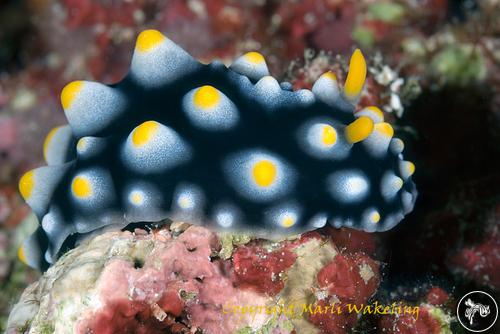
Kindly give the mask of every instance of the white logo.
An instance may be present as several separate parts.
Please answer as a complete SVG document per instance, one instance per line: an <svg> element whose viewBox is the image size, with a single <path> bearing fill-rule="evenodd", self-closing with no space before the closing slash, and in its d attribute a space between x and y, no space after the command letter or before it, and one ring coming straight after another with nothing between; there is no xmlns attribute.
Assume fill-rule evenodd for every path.
<svg viewBox="0 0 500 334"><path fill-rule="evenodd" d="M494 298L486 292L480 291L471 291L461 298L457 306L457 317L462 327L472 332L483 332L491 328L496 322L498 315L498 307Z"/></svg>
<svg viewBox="0 0 500 334"><path fill-rule="evenodd" d="M478 303L474 303L470 298L465 301L465 305L469 307L465 310L465 316L468 320L469 318L470 325L472 325L474 316L478 311L480 315L483 318L490 314L489 304L488 306Z"/></svg>

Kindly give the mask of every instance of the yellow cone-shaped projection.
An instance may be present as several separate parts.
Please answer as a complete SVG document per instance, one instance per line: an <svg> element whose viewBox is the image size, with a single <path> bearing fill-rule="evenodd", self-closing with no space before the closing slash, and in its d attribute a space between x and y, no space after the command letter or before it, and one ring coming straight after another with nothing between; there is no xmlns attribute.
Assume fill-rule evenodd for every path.
<svg viewBox="0 0 500 334"><path fill-rule="evenodd" d="M59 126L52 129L47 135L43 145L43 152L44 158L48 165L57 165L62 164L68 161L70 148L73 142L73 137L71 129L69 125Z"/></svg>
<svg viewBox="0 0 500 334"><path fill-rule="evenodd" d="M230 67L233 70L238 73L246 76L253 80L258 80L265 76L269 75L269 71L264 57L260 53L256 52L249 52L236 59Z"/></svg>
<svg viewBox="0 0 500 334"><path fill-rule="evenodd" d="M136 46L132 59L131 70L131 76L134 81L145 87L155 88L170 83L180 77L196 69L201 65L192 58L189 54L160 32L155 30L145 30L138 35Z"/></svg>
<svg viewBox="0 0 500 334"><path fill-rule="evenodd" d="M328 104L333 105L336 103L339 97L339 89L337 79L334 73L329 71L320 76L316 81L312 87L312 91L317 98Z"/></svg>
<svg viewBox="0 0 500 334"><path fill-rule="evenodd" d="M381 122L374 125L374 130L367 139L363 141L363 143L368 151L372 156L380 158L386 155L388 151L392 138L394 134L394 130L390 124L385 122Z"/></svg>
<svg viewBox="0 0 500 334"><path fill-rule="evenodd" d="M29 171L22 176L19 182L19 189L21 194L27 203L39 217L43 216L47 210L52 197L53 193L59 182L66 172L69 166L66 163L65 165L51 166L45 166Z"/></svg>
<svg viewBox="0 0 500 334"><path fill-rule="evenodd" d="M119 90L112 87L95 82L83 81L74 81L65 86L61 93L61 101L66 117L71 128L76 137L86 136L100 134L105 130L113 126L124 110L126 105L126 99Z"/></svg>

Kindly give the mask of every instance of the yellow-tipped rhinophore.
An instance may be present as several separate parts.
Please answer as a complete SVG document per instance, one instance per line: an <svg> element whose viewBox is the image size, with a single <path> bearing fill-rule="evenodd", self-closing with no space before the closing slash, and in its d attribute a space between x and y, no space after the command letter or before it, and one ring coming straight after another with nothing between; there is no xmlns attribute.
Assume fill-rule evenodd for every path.
<svg viewBox="0 0 500 334"><path fill-rule="evenodd" d="M367 138L372 132L374 128L374 124L372 120L368 117L362 116L350 124L345 128L345 137L348 142L352 144L359 142Z"/></svg>
<svg viewBox="0 0 500 334"><path fill-rule="evenodd" d="M156 30L146 30L141 32L138 37L136 43L136 49L140 52L147 52L165 40L166 38L162 33Z"/></svg>
<svg viewBox="0 0 500 334"><path fill-rule="evenodd" d="M366 71L367 71L365 59L363 55L359 49L356 49L350 59L349 69L346 81L344 87L344 94L349 100L354 101L360 94L363 88L366 76Z"/></svg>

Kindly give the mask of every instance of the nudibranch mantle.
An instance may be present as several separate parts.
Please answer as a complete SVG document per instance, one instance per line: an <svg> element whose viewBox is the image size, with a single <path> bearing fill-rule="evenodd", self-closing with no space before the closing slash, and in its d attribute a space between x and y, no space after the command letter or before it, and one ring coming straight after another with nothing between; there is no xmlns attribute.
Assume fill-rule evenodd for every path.
<svg viewBox="0 0 500 334"><path fill-rule="evenodd" d="M270 75L264 57L255 51L239 57L230 67L216 61L204 66L157 30L146 30L139 35L128 75L118 84L110 85L78 80L67 85L61 93L61 102L69 124L52 129L44 144L44 156L48 165L26 173L20 180L20 192L41 222L39 228L24 243L19 252L20 258L30 266L44 269L56 260L57 256L90 234L109 228L122 228L131 223L157 222L168 218L261 235L298 233L330 225L337 227L346 226L371 232L389 230L413 209L417 193L411 178L415 168L411 162L403 160L403 141L393 137L393 130L378 107L371 106L355 112L355 104L362 90L366 74L366 63L360 51L356 50L351 58L348 76L342 90L333 72L324 73L310 90L293 91L289 83L280 83Z"/></svg>

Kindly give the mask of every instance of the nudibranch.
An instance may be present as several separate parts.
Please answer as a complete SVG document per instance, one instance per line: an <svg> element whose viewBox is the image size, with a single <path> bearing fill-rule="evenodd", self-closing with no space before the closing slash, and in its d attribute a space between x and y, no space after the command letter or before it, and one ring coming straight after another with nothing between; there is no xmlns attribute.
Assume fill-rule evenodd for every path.
<svg viewBox="0 0 500 334"><path fill-rule="evenodd" d="M393 127L385 122L383 113L374 105L355 112L355 105L363 88L367 69L363 55L358 49L352 55L343 89L332 72L323 73L310 89L292 90L290 83L278 81L270 75L264 58L259 52L249 52L238 58L228 68L218 60L206 65L198 62L171 40L155 30L145 30L138 36L128 75L119 84L109 85L85 81L70 82L61 92L61 102L69 124L55 128L48 134L43 150L47 165L28 172L20 179L20 192L42 224L19 248L19 257L30 266L45 269L77 241L108 228L122 228L132 223L156 222L168 219L263 235L299 233L329 225L336 227L346 226L371 232L389 230L413 209L417 193L411 178L415 168L411 162L403 160L403 140L393 137Z"/></svg>

